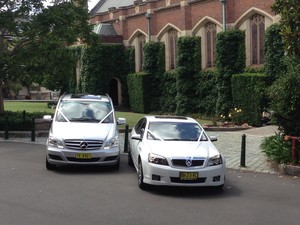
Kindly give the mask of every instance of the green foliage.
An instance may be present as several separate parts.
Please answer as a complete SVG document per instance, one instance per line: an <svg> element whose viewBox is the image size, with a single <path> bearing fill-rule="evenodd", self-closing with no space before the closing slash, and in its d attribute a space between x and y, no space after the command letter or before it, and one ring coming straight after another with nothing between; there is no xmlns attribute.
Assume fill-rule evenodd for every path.
<svg viewBox="0 0 300 225"><path fill-rule="evenodd" d="M217 95L218 97L217 91L217 87L216 83L217 75L216 71L202 71L197 74L196 81L196 97L195 101L197 112L198 113L203 116L215 116L216 114L216 109Z"/></svg>
<svg viewBox="0 0 300 225"><path fill-rule="evenodd" d="M143 72L139 73L129 74L127 79L129 96L130 107L132 111L140 113L146 113L150 112L151 91L150 88L149 82L151 82L151 75L150 75L146 73Z"/></svg>
<svg viewBox="0 0 300 225"><path fill-rule="evenodd" d="M5 111L4 113L0 113L0 130L4 131L7 124L8 128L7 126L8 131L30 131L32 128L32 118L42 118L45 114L45 112L31 112L31 113L23 111L24 112L19 111L15 112L9 111ZM8 122L6 125L6 117ZM49 113L46 114L49 115Z"/></svg>
<svg viewBox="0 0 300 225"><path fill-rule="evenodd" d="M163 43L157 42L149 42L145 44L143 51L144 51L143 72L144 72L150 75L150 80L148 84L148 86L151 88L147 89L150 91L149 96L151 96L149 106L144 106L147 108L149 107L150 112L151 111L156 111L160 110L159 100L161 96L162 90L162 84L161 80L165 70L164 67L165 63L164 59L165 51L165 47Z"/></svg>
<svg viewBox="0 0 300 225"><path fill-rule="evenodd" d="M299 46L300 38L300 22L299 24L300 19L299 14L300 16L300 7L299 0L288 0L290 1L282 0L275 0L275 2L272 7L272 9L276 14L280 14L280 23L282 27L281 35L282 35L285 45L288 55L293 56L300 57L300 44Z"/></svg>
<svg viewBox="0 0 300 225"><path fill-rule="evenodd" d="M244 73L240 74L233 75L231 80L232 84L233 108L241 109L241 111L238 115L239 117L237 122L241 124L242 123L247 123L253 126L261 126L261 115L264 107L267 107L267 102L266 91L268 87L266 84L268 79L267 75L260 73Z"/></svg>
<svg viewBox="0 0 300 225"><path fill-rule="evenodd" d="M279 77L269 89L269 96L271 100L271 107L274 111L273 117L275 120L276 124L278 124L286 135L300 136L300 87L300 59L297 60L293 59L289 59L286 61L287 67L287 72L283 75Z"/></svg>
<svg viewBox="0 0 300 225"><path fill-rule="evenodd" d="M81 65L80 90L78 91L85 93L102 94L109 93L110 83L111 78L115 77L119 79L123 85L124 90L126 87L126 76L128 73L128 62L127 57L128 55L123 45L119 44L100 44L91 46L87 46L82 49Z"/></svg>
<svg viewBox="0 0 300 225"><path fill-rule="evenodd" d="M155 76L160 76L163 74L165 70L164 65L165 67L165 62L164 58L165 54L165 48L163 43L157 42L147 42L144 46L143 52L144 51L143 71L143 72L154 75Z"/></svg>
<svg viewBox="0 0 300 225"><path fill-rule="evenodd" d="M176 71L169 71L164 74L161 80L162 88L162 93L160 99L161 112L166 113L174 113L176 110L176 106L177 104L175 96L176 96L177 92L176 79L177 81L177 75Z"/></svg>
<svg viewBox="0 0 300 225"><path fill-rule="evenodd" d="M216 62L216 66L218 73L217 79L218 93L218 97L217 101L216 110L218 115L224 114L228 115L233 106L231 88L231 77L233 74L242 73L245 67L245 32L238 30L229 30L231 31L222 32L218 33L217 37L216 56L217 54Z"/></svg>
<svg viewBox="0 0 300 225"><path fill-rule="evenodd" d="M263 152L267 155L269 159L278 163L287 163L285 164L293 163L291 150L292 146L290 142L285 141L283 136L279 135L274 135L276 136L267 137L263 140L260 146Z"/></svg>
<svg viewBox="0 0 300 225"><path fill-rule="evenodd" d="M200 68L200 64L201 60L200 54L201 50L200 45L200 37L180 37L177 44L178 48L178 61L177 66L178 64L177 73L177 100L176 115L183 115L189 113L195 112L195 103L194 101L196 97L195 92L196 94L195 83L195 78Z"/></svg>
<svg viewBox="0 0 300 225"><path fill-rule="evenodd" d="M91 43L95 41L95 36L92 32L92 27L88 24L89 16L87 8L83 1L77 1L77 3L63 1L44 9L43 1L37 0L29 0L27 1L1 1L0 6L0 15L1 33L8 34L11 40L9 41L1 35L0 40L0 83L7 80L14 81L20 81L24 86L29 86L34 82L45 86L50 89L62 89L62 92L68 88L69 80L73 72L73 67L74 63L72 55L65 51L65 46L74 43L80 38L81 41ZM2 107L3 103L2 95L0 95L0 111L3 111Z"/></svg>
<svg viewBox="0 0 300 225"><path fill-rule="evenodd" d="M266 74L270 75L270 81L271 83L285 70L283 61L284 59L284 45L281 34L280 35L281 29L281 28L279 24L273 24L266 30L265 37L265 59L264 70Z"/></svg>

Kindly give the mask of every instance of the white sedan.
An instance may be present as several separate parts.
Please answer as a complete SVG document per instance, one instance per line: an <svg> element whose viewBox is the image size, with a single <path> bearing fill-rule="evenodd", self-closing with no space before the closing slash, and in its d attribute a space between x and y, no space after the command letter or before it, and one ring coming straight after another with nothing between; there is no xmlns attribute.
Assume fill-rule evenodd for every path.
<svg viewBox="0 0 300 225"><path fill-rule="evenodd" d="M138 175L138 184L141 189L145 189L147 184L154 185L181 186L213 186L221 189L225 181L225 160L213 144L212 141L216 141L217 137L209 137L199 123L195 120L189 117L169 116L146 116L140 119L132 131L129 140L128 164L134 166Z"/></svg>

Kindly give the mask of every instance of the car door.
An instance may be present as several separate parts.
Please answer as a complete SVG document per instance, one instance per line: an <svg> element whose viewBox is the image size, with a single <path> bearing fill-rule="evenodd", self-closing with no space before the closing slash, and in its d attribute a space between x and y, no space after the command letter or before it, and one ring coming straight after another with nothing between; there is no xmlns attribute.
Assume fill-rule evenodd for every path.
<svg viewBox="0 0 300 225"><path fill-rule="evenodd" d="M131 142L130 149L134 165L137 166L139 154L141 149L140 150L141 145L140 147L142 141L140 140L132 139L131 137L130 144ZM146 118L142 118L136 125L133 129L131 134L134 135L140 135L141 138L143 138L146 125L147 121Z"/></svg>

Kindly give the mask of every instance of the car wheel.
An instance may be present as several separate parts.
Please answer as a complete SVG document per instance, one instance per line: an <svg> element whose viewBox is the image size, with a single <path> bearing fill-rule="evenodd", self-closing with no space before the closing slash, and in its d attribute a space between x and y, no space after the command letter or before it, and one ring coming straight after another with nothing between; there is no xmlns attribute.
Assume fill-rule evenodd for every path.
<svg viewBox="0 0 300 225"><path fill-rule="evenodd" d="M132 167L133 166L133 162L131 152L129 148L128 157L128 165Z"/></svg>
<svg viewBox="0 0 300 225"><path fill-rule="evenodd" d="M138 172L137 170L138 178L138 185L140 189L144 190L146 189L146 185L143 181L144 177L143 172L142 163L143 162L139 161L138 166Z"/></svg>
<svg viewBox="0 0 300 225"><path fill-rule="evenodd" d="M113 166L114 171L115 170L119 170L120 166L120 157L116 165Z"/></svg>
<svg viewBox="0 0 300 225"><path fill-rule="evenodd" d="M47 157L46 160L46 169L49 170L55 170L56 169L56 165L52 164L48 162Z"/></svg>

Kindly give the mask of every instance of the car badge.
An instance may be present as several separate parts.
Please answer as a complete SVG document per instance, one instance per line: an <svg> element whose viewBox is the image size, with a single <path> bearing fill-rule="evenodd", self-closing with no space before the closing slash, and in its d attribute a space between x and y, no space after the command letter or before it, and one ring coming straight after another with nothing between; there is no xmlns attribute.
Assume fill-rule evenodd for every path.
<svg viewBox="0 0 300 225"><path fill-rule="evenodd" d="M190 159L186 159L186 163L185 161L187 167L193 166L192 165L192 159L188 158Z"/></svg>
<svg viewBox="0 0 300 225"><path fill-rule="evenodd" d="M83 149L87 149L88 147L88 143L83 141L80 143L80 148Z"/></svg>

